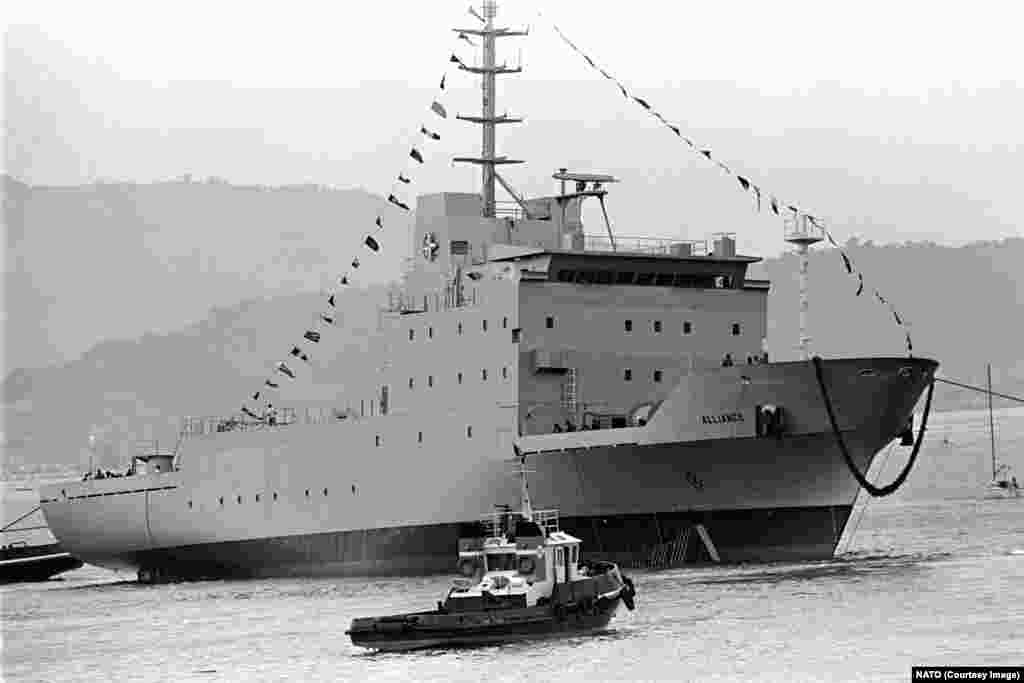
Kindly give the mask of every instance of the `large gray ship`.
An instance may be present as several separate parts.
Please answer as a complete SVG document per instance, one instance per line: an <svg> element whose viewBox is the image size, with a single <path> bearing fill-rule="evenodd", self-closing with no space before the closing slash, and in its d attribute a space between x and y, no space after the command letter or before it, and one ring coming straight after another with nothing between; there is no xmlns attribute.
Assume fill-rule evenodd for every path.
<svg viewBox="0 0 1024 683"><path fill-rule="evenodd" d="M483 26L467 31L483 39L480 65L461 67L482 76L483 112L458 118L483 128L480 156L457 158L482 167L482 192L422 195L416 203L413 258L399 292L383 307L380 322L389 351L377 384L339 398L330 420L191 419L177 452L139 457L128 476L49 485L40 492L47 523L66 551L90 564L138 572L139 578L311 575L390 575L450 572L460 529L496 500L518 500L509 464L517 452L529 460L534 499L560 509L561 525L595 555L628 566L666 566L709 559L726 562L824 559L834 554L860 488L849 465L866 472L877 452L907 430L916 404L938 364L921 358L847 358L812 361L801 329L802 361L771 362L765 351L769 282L748 278L746 269L759 258L735 254L735 237L727 232L701 242L616 237L606 219L601 236L585 234L580 209L586 201L603 206L614 177L559 169L552 196L523 199L497 170L514 161L495 153L495 128L516 119L495 114L495 76L515 70L495 62L495 40L517 32L495 27L493 3L485 3ZM787 225L787 239L805 251L819 238L813 224L798 220ZM508 190L513 202L496 201L496 183Z"/></svg>

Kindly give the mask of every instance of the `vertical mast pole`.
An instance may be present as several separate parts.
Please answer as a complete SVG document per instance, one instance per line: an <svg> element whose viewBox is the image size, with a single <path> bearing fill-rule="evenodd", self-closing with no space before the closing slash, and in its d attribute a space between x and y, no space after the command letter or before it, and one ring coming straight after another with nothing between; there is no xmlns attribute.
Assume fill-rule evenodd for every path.
<svg viewBox="0 0 1024 683"><path fill-rule="evenodd" d="M988 405L990 430L991 457L992 461L992 477L994 481L997 475L996 466L995 438L994 429L994 423L992 403L991 363L987 363L987 370Z"/></svg>
<svg viewBox="0 0 1024 683"><path fill-rule="evenodd" d="M492 32L497 9L495 0L483 0L483 13L486 23L483 38L483 66L485 70L482 76L482 166L482 196L484 217L495 217L496 212L495 197L495 168L493 162L495 155L495 74L493 70L495 66L495 37Z"/></svg>
<svg viewBox="0 0 1024 683"><path fill-rule="evenodd" d="M799 259L799 340L798 347L802 360L809 360L810 356L808 328L809 293L808 289L809 247L823 239L819 233L810 231L808 218L803 215L796 215L793 219L792 227L785 235L785 240L796 246Z"/></svg>

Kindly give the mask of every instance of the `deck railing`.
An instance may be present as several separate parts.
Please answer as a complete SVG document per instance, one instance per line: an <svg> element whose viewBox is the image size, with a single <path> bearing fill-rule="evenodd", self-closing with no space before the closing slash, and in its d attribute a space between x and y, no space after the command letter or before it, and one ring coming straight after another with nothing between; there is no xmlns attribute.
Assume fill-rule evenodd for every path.
<svg viewBox="0 0 1024 683"><path fill-rule="evenodd" d="M686 256L707 256L711 251L707 240L685 240L639 236L615 236L614 245L608 235L588 234L584 238L584 250L597 252L626 253L639 253L657 255Z"/></svg>

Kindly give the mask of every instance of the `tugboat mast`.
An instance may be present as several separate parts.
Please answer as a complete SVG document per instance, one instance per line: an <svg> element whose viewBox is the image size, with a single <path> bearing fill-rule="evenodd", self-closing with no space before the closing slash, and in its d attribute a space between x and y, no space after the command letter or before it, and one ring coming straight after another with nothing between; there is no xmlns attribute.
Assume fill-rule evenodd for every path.
<svg viewBox="0 0 1024 683"><path fill-rule="evenodd" d="M522 161L496 156L495 141L495 125L502 123L519 123L522 119L496 115L496 76L500 74L517 73L522 71L521 67L509 67L505 64L497 65L495 51L495 39L500 37L528 35L525 31L513 31L506 28L495 28L494 19L497 13L496 0L484 0L482 6L484 28L452 30L464 35L475 35L483 38L481 66L470 66L459 62L459 69L482 76L482 110L480 116L455 116L460 120L482 125L482 144L480 157L455 157L454 162L473 163L482 167L482 216L492 218L496 216L495 184L496 177L505 187L505 181L498 176L495 166L501 164L522 163Z"/></svg>

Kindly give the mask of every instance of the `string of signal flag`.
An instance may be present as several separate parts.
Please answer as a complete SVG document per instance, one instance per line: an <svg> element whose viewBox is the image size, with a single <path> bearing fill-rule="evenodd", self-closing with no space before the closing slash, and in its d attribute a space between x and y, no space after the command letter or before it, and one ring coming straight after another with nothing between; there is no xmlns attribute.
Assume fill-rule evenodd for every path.
<svg viewBox="0 0 1024 683"><path fill-rule="evenodd" d="M338 276L326 299L326 308L320 311L315 322L302 336L302 341L293 346L285 360L277 361L271 374L250 397L251 403L257 407L259 412L250 409L248 398L241 408L242 414L257 420L265 419L266 411L272 404L267 395L280 388L282 379L294 380L298 377L296 371L289 363L294 359L311 365L313 360L308 349L322 341L324 331L338 323L337 301L341 289L351 285L354 274L362 265L358 255L351 260L347 269ZM441 141L441 134L424 123L420 123L414 139L409 143L405 166L393 179L387 197L387 202L405 212L412 211L408 200L403 200L403 189L413 184L415 179L410 167L417 167L426 163L424 151L427 145ZM449 66L442 75L438 87L438 93L427 110L434 117L441 120L448 119L448 112L442 101L447 93L447 82L451 65L463 66L464 62L453 51L448 61ZM366 233L360 246L365 247L371 255L379 253L382 247L380 234L385 228L383 216L379 213L375 217L373 229ZM463 33L459 33L456 39L475 45L471 39Z"/></svg>

